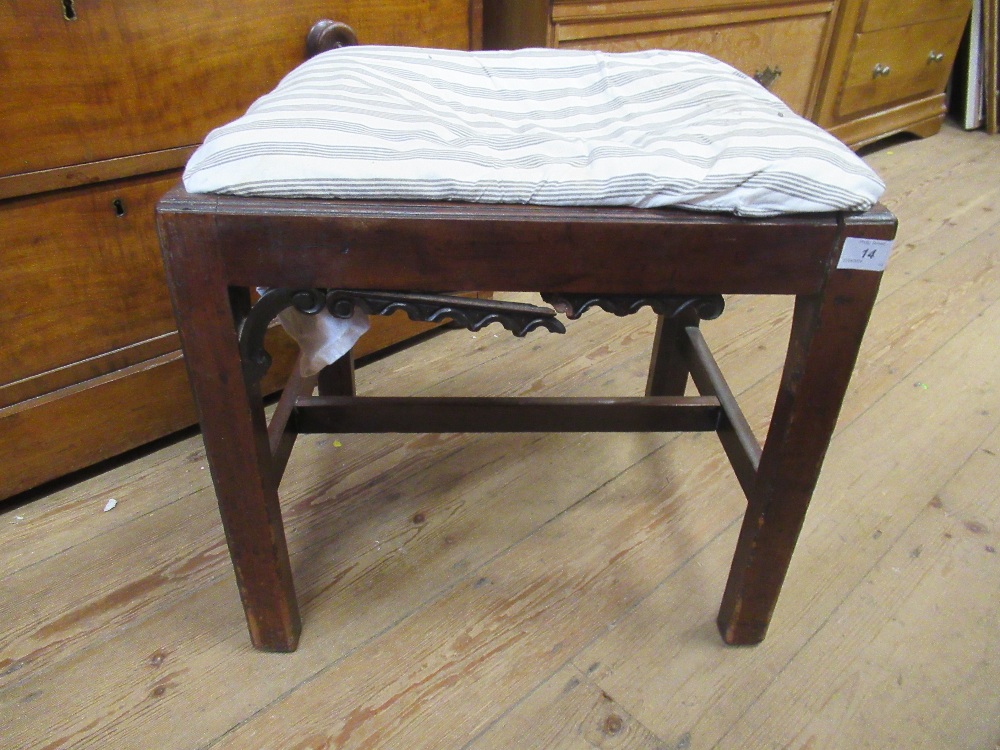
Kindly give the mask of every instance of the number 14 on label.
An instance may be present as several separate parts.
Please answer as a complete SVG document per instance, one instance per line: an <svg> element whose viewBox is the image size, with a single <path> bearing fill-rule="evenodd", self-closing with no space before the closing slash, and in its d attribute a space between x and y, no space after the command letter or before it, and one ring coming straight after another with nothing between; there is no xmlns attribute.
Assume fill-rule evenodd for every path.
<svg viewBox="0 0 1000 750"><path fill-rule="evenodd" d="M845 238L842 254L836 268L875 271L884 271L892 246L892 241L852 237Z"/></svg>

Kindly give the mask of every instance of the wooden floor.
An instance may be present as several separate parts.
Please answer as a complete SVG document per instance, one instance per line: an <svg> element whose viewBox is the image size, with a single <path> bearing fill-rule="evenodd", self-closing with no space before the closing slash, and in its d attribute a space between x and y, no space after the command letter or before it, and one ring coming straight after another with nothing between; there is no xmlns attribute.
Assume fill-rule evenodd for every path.
<svg viewBox="0 0 1000 750"><path fill-rule="evenodd" d="M631 748L907 748L996 750L1000 737L1000 139L948 129L932 139L891 144L866 156L890 184L885 201L901 219L901 229L847 402L767 641L755 648L725 648L713 624L745 501L713 435L312 436L298 442L281 491L305 625L300 650L289 655L255 653L249 644L200 440L196 434L0 513L0 749L14 748ZM626 319L591 312L562 338L450 332L358 371L363 393L625 395L641 393L654 325L650 313ZM703 327L753 426L763 435L788 332L788 299L731 298L725 316Z"/></svg>

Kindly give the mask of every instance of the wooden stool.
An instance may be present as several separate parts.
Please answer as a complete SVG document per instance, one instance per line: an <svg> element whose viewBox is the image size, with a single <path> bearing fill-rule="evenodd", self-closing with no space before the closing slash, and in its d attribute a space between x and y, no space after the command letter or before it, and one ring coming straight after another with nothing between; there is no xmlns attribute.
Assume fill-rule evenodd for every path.
<svg viewBox="0 0 1000 750"><path fill-rule="evenodd" d="M864 213L828 213L753 219L669 209L495 205L481 203L273 198L189 193L179 186L160 201L157 211L166 272L227 538L253 644L262 650L295 650L301 627L276 490L297 433L320 432L716 431L749 502L717 621L723 637L730 644L757 644L765 635L829 443L880 282L881 266L868 264L866 254L895 237L896 219L878 204ZM350 353L318 374L319 397L312 395L317 379L293 375L268 426L258 383L269 363L262 346L265 327L285 308L350 317L356 308L378 314L404 308L415 320L451 319L474 330L496 320L519 335L540 326L557 332L562 326L548 308L460 299L425 292L444 288L536 292L572 318L594 305L622 315L648 304L660 315L644 398L356 398ZM757 442L700 333L699 320L721 314L724 294L794 295L795 305L790 344L764 448ZM683 396L689 375L701 396ZM252 306L250 288L271 289ZM352 35L340 33L335 43L353 43Z"/></svg>
<svg viewBox="0 0 1000 750"><path fill-rule="evenodd" d="M718 619L723 638L729 644L754 644L764 637L827 449L881 279L880 272L838 268L847 237L889 240L895 235L895 218L880 206L864 214L751 220L667 210L385 203L248 198L189 194L178 187L161 201L158 212L167 275L223 520L253 644L262 649L284 651L296 648L300 623L276 490L297 432L430 432L716 430L749 502ZM592 297L628 306L645 297L663 305L644 399L423 399L355 398L349 355L320 375L321 396L312 396L312 383L293 376L268 427L259 390L259 341L253 335L277 313L274 307L253 313L249 289L258 286L300 291L304 308L316 302L315 290L487 289L543 292L575 301ZM776 404L763 450L759 447L698 330L699 315L718 313L709 295L780 294L796 296L792 333ZM689 372L702 396L682 396ZM516 317L516 309L483 314Z"/></svg>

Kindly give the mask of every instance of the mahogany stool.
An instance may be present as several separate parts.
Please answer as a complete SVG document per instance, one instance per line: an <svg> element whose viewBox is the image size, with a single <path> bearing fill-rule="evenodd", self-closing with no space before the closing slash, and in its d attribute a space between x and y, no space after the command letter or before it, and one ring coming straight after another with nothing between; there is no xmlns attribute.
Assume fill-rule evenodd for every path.
<svg viewBox="0 0 1000 750"><path fill-rule="evenodd" d="M294 650L301 626L276 491L296 434L314 432L656 431L716 430L749 502L718 618L721 635L729 644L752 644L763 640L830 440L880 282L881 272L838 267L847 238L892 240L896 219L880 205L865 213L751 220L670 210L272 199L190 194L177 187L160 202L158 213L167 275L221 512L253 643L262 650ZM311 396L313 382L293 375L268 426L258 383L263 370L262 331L282 306L327 304L367 304L364 294L334 290L452 289L538 291L568 300L576 313L596 301L601 306L655 304L660 314L645 397L604 399L416 398L403 399L354 397L349 355L320 374L320 396ZM717 294L779 294L796 296L792 332L778 396L763 450L751 432L698 329L699 317L721 313ZM545 314L517 309L482 310L471 304L453 315L474 324L500 316L523 328ZM412 311L422 307L430 319L449 306L446 301L409 299L404 295L395 305ZM250 288L300 290L264 298L251 308ZM702 396L683 397L689 373Z"/></svg>
<svg viewBox="0 0 1000 750"><path fill-rule="evenodd" d="M885 251L896 230L896 219L878 203L868 210L749 218L665 208L575 207L406 200L250 197L190 192L179 186L161 200L157 212L165 268L222 518L253 645L264 650L294 651L301 628L277 492L296 434L366 432L716 431L749 501L717 621L728 644L755 644L764 638L838 416L882 275L869 256ZM312 315L323 309L346 319L356 310L383 315L402 308L415 320L450 319L473 330L495 321L519 335L538 328L563 329L551 308L449 297L436 289L535 292L572 318L593 306L624 315L648 304L659 316L645 396L630 398L356 398L350 353L311 378L293 374L268 425L258 384L270 362L263 347L264 331L278 313L289 308ZM763 447L758 443L701 335L698 321L720 315L725 294L790 295L796 298L790 341L775 407ZM689 376L701 395L684 396ZM252 305L251 288L270 289ZM783 106L764 98L762 108Z"/></svg>

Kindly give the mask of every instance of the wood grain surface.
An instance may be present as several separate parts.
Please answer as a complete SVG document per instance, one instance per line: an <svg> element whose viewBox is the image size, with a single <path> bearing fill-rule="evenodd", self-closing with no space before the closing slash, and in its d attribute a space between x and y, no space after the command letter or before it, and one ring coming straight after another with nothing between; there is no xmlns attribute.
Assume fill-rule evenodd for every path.
<svg viewBox="0 0 1000 750"><path fill-rule="evenodd" d="M332 17L351 26L366 44L411 44L467 49L470 41L469 0L361 0L337 5L311 0L276 4L262 0L247 0L234 12L223 4L188 0L177 3L119 2L91 3L69 0L43 3L6 2L0 8L5 94L0 101L0 131L5 147L0 155L0 175L13 175L198 144L210 129L241 115L249 103L268 90L305 57L305 34L318 19ZM74 9L72 21L65 16L68 8Z"/></svg>

